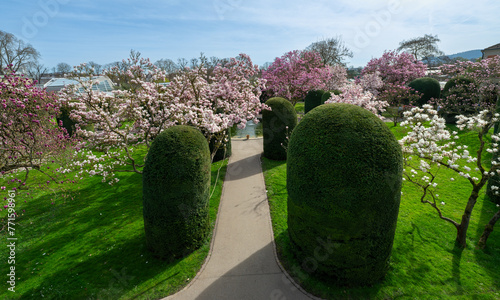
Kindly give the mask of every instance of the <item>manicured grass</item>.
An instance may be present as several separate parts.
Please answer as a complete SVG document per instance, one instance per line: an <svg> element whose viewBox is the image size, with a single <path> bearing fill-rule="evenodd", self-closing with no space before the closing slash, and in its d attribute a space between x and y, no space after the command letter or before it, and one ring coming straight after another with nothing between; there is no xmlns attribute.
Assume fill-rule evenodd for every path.
<svg viewBox="0 0 500 300"><path fill-rule="evenodd" d="M297 102L294 107L297 113L300 114L304 114L304 105L305 105L303 101L299 102Z"/></svg>
<svg viewBox="0 0 500 300"><path fill-rule="evenodd" d="M181 259L174 261L159 261L146 250L142 211L142 176L134 173L119 173L120 182L112 186L101 182L99 178L86 178L73 185L52 186L34 191L29 195L22 191L16 196L16 209L20 216L16 221L16 293L6 291L6 284L9 265L7 263L8 249L4 245L0 251L0 272L3 276L0 299L158 299L174 293L186 285L197 274L209 251L210 239L200 249ZM215 223L227 162L227 160L212 164L212 190L215 189L210 201L210 215L212 230ZM6 244L7 234L4 227L0 233L1 242ZM6 225L5 210L0 212L1 226ZM3 199L7 191L0 191Z"/></svg>
<svg viewBox="0 0 500 300"><path fill-rule="evenodd" d="M337 287L324 281L315 273L310 274L299 267L303 264L294 258L290 247L287 224L286 162L277 162L263 158L263 167L278 255L282 264L301 286L314 295L327 299L500 299L500 230L498 229L491 234L485 251L474 249L485 225L498 209L482 193L474 210L468 233L468 248L461 250L455 246L456 230L452 225L440 219L431 206L420 203L420 192L408 183L404 184L396 233L390 264L390 269L384 281L372 287L355 288ZM446 202L442 207L444 214L459 221L471 189L470 183L444 169L443 176L439 183L441 201ZM471 154L477 148L476 135L465 132L458 141L469 145ZM404 134L403 128L387 124L399 140ZM451 182L448 177L454 177L455 181Z"/></svg>

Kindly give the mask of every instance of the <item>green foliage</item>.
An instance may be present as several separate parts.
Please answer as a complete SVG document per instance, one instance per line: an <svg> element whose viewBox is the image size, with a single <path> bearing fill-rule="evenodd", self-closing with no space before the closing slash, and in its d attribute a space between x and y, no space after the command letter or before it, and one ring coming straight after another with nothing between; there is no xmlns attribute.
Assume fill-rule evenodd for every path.
<svg viewBox="0 0 500 300"><path fill-rule="evenodd" d="M413 80L408 86L419 92L420 98L417 99L417 105L421 106L428 103L431 98L438 99L441 93L441 88L439 83L436 79L428 77L424 77Z"/></svg>
<svg viewBox="0 0 500 300"><path fill-rule="evenodd" d="M226 132L228 138L228 142L222 142L219 146L217 150L213 159L213 162L221 161L222 160L230 157L232 154L231 134L229 134L230 129L229 128ZM220 142L217 142L216 138L212 138L209 143L209 147L210 153L213 153L215 146Z"/></svg>
<svg viewBox="0 0 500 300"><path fill-rule="evenodd" d="M193 251L203 244L208 234L209 224L208 208L209 202L210 176L210 153L208 144L203 134L193 127L181 125L169 128L157 136L153 142L147 156L143 172L143 213L147 247L154 255L162 259L169 259L182 257Z"/></svg>
<svg viewBox="0 0 500 300"><path fill-rule="evenodd" d="M331 97L332 93L335 95L340 95L341 93L341 91L339 90L334 90L330 91L327 91L322 95L321 104L323 104Z"/></svg>
<svg viewBox="0 0 500 300"><path fill-rule="evenodd" d="M287 138L297 124L297 115L293 106L288 100L280 97L275 97L268 100L266 103L272 110L263 110L262 115L262 122L264 139L263 143L264 151L264 156L270 159L277 160L286 160L286 149L282 146L288 143Z"/></svg>
<svg viewBox="0 0 500 300"><path fill-rule="evenodd" d="M325 92L326 91L320 90L312 90L307 93L307 94L304 100L305 105L304 110L306 114L311 110L316 107L322 104L322 97Z"/></svg>
<svg viewBox="0 0 500 300"><path fill-rule="evenodd" d="M70 136L72 136L75 130L75 125L76 123L72 120L71 120L69 116L70 114L70 109L68 106L64 106L60 108L61 114L57 118L57 120L58 124L61 120L62 122L62 127L64 127L67 131Z"/></svg>
<svg viewBox="0 0 500 300"><path fill-rule="evenodd" d="M401 149L395 137L386 125L372 113L360 107L348 104L325 104L315 109L305 116L292 133L288 149L287 168L288 214L288 229L293 250L299 261L305 261L309 258L315 258L317 264L316 271L327 276L338 284L359 285L370 285L380 280L386 274L394 237L399 207L402 176L402 156Z"/></svg>

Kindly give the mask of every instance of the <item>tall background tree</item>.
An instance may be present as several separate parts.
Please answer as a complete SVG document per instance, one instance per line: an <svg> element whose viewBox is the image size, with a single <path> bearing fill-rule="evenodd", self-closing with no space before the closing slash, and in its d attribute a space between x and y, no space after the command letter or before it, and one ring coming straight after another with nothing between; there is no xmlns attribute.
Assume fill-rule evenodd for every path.
<svg viewBox="0 0 500 300"><path fill-rule="evenodd" d="M329 38L313 43L306 48L306 50L318 52L325 65L331 65L329 66L339 65L346 66L345 61L346 58L352 58L353 54L351 50L346 47L340 36L333 38Z"/></svg>
<svg viewBox="0 0 500 300"><path fill-rule="evenodd" d="M32 63L27 71L27 75L32 79L40 83L43 76L44 76L48 73L48 69L42 64L38 63Z"/></svg>
<svg viewBox="0 0 500 300"><path fill-rule="evenodd" d="M10 69L15 72L21 71L23 72L27 72L31 65L36 64L38 59L40 56L39 52L30 44L26 43L12 34L0 30L0 74L4 75L4 69L10 66Z"/></svg>
<svg viewBox="0 0 500 300"><path fill-rule="evenodd" d="M396 50L407 52L413 55L416 60L422 60L427 59L431 57L441 56L445 53L438 49L437 43L441 41L436 34L435 36L426 34L422 37L418 37L400 42L400 47Z"/></svg>
<svg viewBox="0 0 500 300"><path fill-rule="evenodd" d="M98 75L102 74L103 70L103 66L93 61L91 61L87 63L89 64L88 65L92 68L94 69L94 74Z"/></svg>
<svg viewBox="0 0 500 300"><path fill-rule="evenodd" d="M72 71L72 67L68 63L62 62L58 64L57 64L56 68L56 72L60 74L61 75L67 74L71 72Z"/></svg>

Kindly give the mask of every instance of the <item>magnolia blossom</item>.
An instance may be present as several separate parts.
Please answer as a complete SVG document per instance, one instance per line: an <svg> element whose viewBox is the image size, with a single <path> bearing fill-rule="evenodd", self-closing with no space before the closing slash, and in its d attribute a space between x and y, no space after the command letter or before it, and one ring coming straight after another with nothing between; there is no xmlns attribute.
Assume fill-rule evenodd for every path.
<svg viewBox="0 0 500 300"><path fill-rule="evenodd" d="M313 51L302 51L296 50L291 51L276 59L268 69L262 72L262 78L266 80L267 89L271 95L276 96L283 97L290 100L294 104L305 97L310 90L324 89L324 90L339 83L346 69L338 68L332 68L324 64L319 54ZM340 76L333 76L333 72L339 72Z"/></svg>
<svg viewBox="0 0 500 300"><path fill-rule="evenodd" d="M388 106L387 102L377 100L372 93L364 90L361 85L354 83L349 83L340 88L341 94L337 95L332 94L331 97L324 103L347 103L359 106L365 108L373 113L378 116L378 112L384 110L384 108Z"/></svg>
<svg viewBox="0 0 500 300"><path fill-rule="evenodd" d="M147 150L156 136L166 128L180 124L189 125L199 128L208 139L216 138L220 143L224 140L227 129L234 125L245 126L248 120L257 121L256 117L265 106L260 103L259 97L265 81L257 78L258 68L247 55L242 54L237 58L232 58L227 64L216 66L210 77L203 65L193 69L186 68L168 84L164 84L166 74L146 59L129 60L125 65L130 66L125 70L112 69L109 74L111 78L118 78L127 89L104 93L96 91L92 88L96 83L91 70L85 65L78 66L72 76L80 83L75 86L69 86L60 93L60 102L71 110L71 117L77 124L77 135L83 139L77 154L79 159L74 161L72 166L63 171L68 172L73 169L79 170L78 174L99 175L103 177L103 181L116 181L115 173L123 171L142 173L145 155L137 153L136 149L145 146ZM95 154L96 149L100 154Z"/></svg>
<svg viewBox="0 0 500 300"><path fill-rule="evenodd" d="M59 168L50 168L51 164L65 164L72 155L73 140L69 136L64 128L58 126L56 118L60 113L59 106L55 98L44 90L37 88L33 81L23 76L8 72L0 81L0 178L5 178L9 184L14 184L20 187L26 185L31 169L44 174L54 181L62 182L56 179L59 175Z"/></svg>
<svg viewBox="0 0 500 300"><path fill-rule="evenodd" d="M425 76L425 72L428 67L420 61L416 61L413 55L405 52L399 53L396 51L387 51L379 58L375 58L370 60L365 68L361 71L361 76L378 72L384 82L385 83L389 83L401 85L405 85L415 79Z"/></svg>
<svg viewBox="0 0 500 300"><path fill-rule="evenodd" d="M457 145L456 141L459 137L457 132L448 129L443 118L439 117L437 111L430 105L425 105L421 108L416 107L404 113L406 120L400 125L410 129L406 136L399 141L403 151L404 163L404 173L407 182L411 182L422 190L421 202L429 204L437 211L441 219L453 224L457 230L457 241L464 247L466 243L466 232L468 228L468 221L481 190L486 184L489 178L500 171L500 162L497 158L493 159L491 168L487 169L482 163L483 151L498 152L500 134L490 134L491 127L499 121L499 114L492 114L485 110L475 116L458 116L457 126L461 130L468 130L478 133L480 148L475 157L471 155L467 146ZM436 205L438 196L436 192L438 187L435 181L443 172L439 172L440 168L448 168L471 183L472 190L463 213L462 222L458 222L450 218L444 216L440 208ZM493 142L490 146L485 143L485 135L490 135ZM417 157L421 160L419 164L415 164L413 157ZM451 176L450 181L456 181ZM491 189L497 191L497 187Z"/></svg>
<svg viewBox="0 0 500 300"><path fill-rule="evenodd" d="M457 113L465 113L478 112L482 110L494 110L500 89L498 87L498 79L500 76L500 56L493 56L495 57L483 59L477 62L467 61L458 61L454 64L446 64L440 67L441 73L451 76L461 76L462 80L458 80L456 85L450 88L445 98L436 100L436 104L442 107L445 111Z"/></svg>

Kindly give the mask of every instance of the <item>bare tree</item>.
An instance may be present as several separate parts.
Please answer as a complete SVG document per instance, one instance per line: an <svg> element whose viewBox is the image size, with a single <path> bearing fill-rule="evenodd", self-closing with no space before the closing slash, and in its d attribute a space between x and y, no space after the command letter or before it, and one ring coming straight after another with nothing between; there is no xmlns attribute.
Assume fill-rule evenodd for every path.
<svg viewBox="0 0 500 300"><path fill-rule="evenodd" d="M184 58L178 58L177 60L177 64L180 70L182 70L188 65L189 61Z"/></svg>
<svg viewBox="0 0 500 300"><path fill-rule="evenodd" d="M95 62L91 61L89 62L88 63L88 64L90 67L94 69L94 74L99 75L103 72L103 66Z"/></svg>
<svg viewBox="0 0 500 300"><path fill-rule="evenodd" d="M345 59L349 57L352 58L353 54L351 50L346 47L340 36L334 38L330 38L315 42L308 46L306 50L310 51L314 51L319 53L322 59L324 64L333 66L338 64L346 66Z"/></svg>
<svg viewBox="0 0 500 300"><path fill-rule="evenodd" d="M167 75L169 75L175 73L177 70L177 66L174 61L173 61L170 59L161 59L155 62L155 64L156 66L167 73Z"/></svg>
<svg viewBox="0 0 500 300"><path fill-rule="evenodd" d="M61 75L67 74L71 72L72 71L72 67L68 63L62 62L58 64L57 64L56 68L56 72Z"/></svg>
<svg viewBox="0 0 500 300"><path fill-rule="evenodd" d="M17 71L21 70L25 71L28 70L31 64L35 64L40 56L39 52L30 44L26 44L24 41L19 39L12 34L0 30L0 74L4 74L4 69L8 67L13 71L17 72Z"/></svg>
<svg viewBox="0 0 500 300"><path fill-rule="evenodd" d="M28 76L39 83L41 83L41 81L42 77L48 73L48 69L42 64L36 63L34 64L32 64L28 70Z"/></svg>
<svg viewBox="0 0 500 300"><path fill-rule="evenodd" d="M426 34L424 36L402 41L399 46L398 51L404 51L410 53L414 56L416 60L420 60L428 58L434 56L440 56L445 54L438 48L437 44L440 40L436 34L435 36Z"/></svg>

